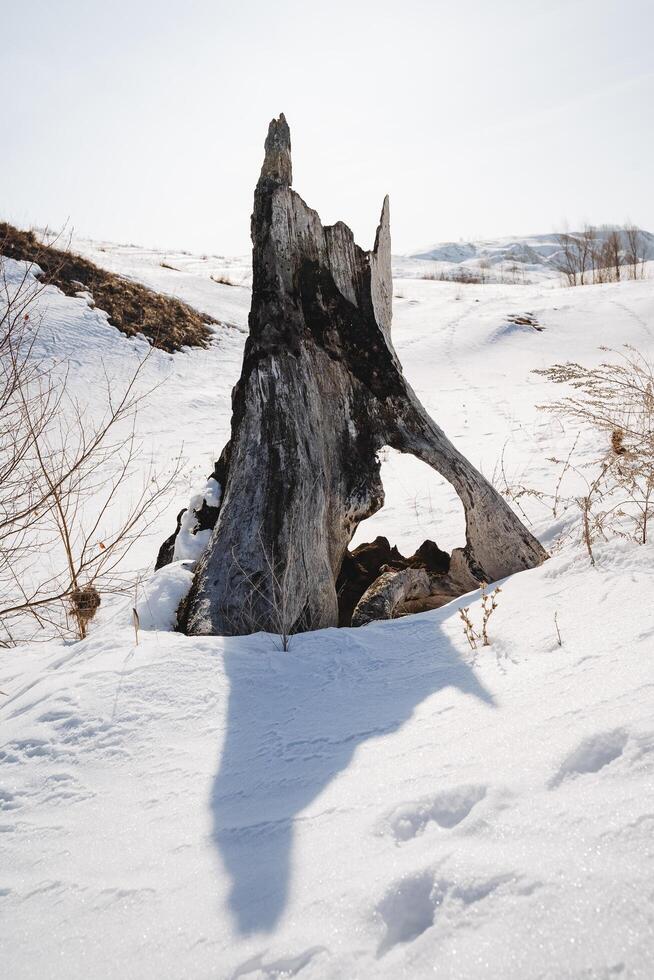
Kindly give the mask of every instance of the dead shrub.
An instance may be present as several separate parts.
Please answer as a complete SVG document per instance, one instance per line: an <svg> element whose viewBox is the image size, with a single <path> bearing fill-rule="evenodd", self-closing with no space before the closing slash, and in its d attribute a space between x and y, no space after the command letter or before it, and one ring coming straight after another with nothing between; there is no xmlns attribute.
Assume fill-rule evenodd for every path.
<svg viewBox="0 0 654 980"><path fill-rule="evenodd" d="M69 603L74 616L86 624L93 619L101 603L100 595L96 588L92 585L86 585L80 588L75 588L68 596Z"/></svg>
<svg viewBox="0 0 654 980"><path fill-rule="evenodd" d="M579 535L591 562L595 563L594 542L617 537L643 543L648 541L654 509L654 364L635 348L625 345L620 351L601 348L614 357L592 368L570 361L533 372L556 384L564 384L573 389L572 394L538 408L557 417L563 426L563 421L573 421L580 429L565 459L551 458L551 462L561 467L554 492L531 488L517 482L510 483L506 476L503 451L500 466L500 492L515 503L524 515L521 501L529 497L550 508L553 517L574 507L580 514ZM589 437L586 443L595 447L585 459L578 457L577 448L582 431ZM569 488L572 477L577 477L575 488ZM579 494L579 479L584 483L584 490Z"/></svg>
<svg viewBox="0 0 654 980"><path fill-rule="evenodd" d="M490 594L488 590L488 583L482 581L481 586L482 623L480 631L475 628L470 613L470 607L461 607L458 612L462 621L464 634L472 650L477 650L477 641L481 640L483 646L490 646L491 642L488 633L488 624L492 615L498 606L498 597L502 590L498 585Z"/></svg>
<svg viewBox="0 0 654 980"><path fill-rule="evenodd" d="M65 365L41 354L36 344L44 311L41 303L46 286L31 275L32 266L14 267L2 257L4 244L0 240L0 646L11 646L28 639L73 635L82 639L100 604L100 595L124 591L130 577L122 562L160 512L179 471L179 461L175 461L168 476L160 477L151 464L144 471L142 447L136 438L137 411L158 386L142 384L151 348L122 382L105 374L104 382L93 386L94 413L74 395ZM124 484L138 470L143 473L141 484L123 497Z"/></svg>

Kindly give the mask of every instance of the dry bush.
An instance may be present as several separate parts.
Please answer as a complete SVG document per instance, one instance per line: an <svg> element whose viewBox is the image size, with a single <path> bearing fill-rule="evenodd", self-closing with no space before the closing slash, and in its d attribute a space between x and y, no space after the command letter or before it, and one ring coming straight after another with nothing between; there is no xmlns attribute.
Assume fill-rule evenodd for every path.
<svg viewBox="0 0 654 980"><path fill-rule="evenodd" d="M453 282L461 284L483 284L488 280L485 271L478 273L472 271L466 267L451 270L430 271L424 273L419 277L424 280L448 282Z"/></svg>
<svg viewBox="0 0 654 980"><path fill-rule="evenodd" d="M0 258L0 595L0 625L3 645L39 636L70 635L83 638L104 594L125 589L124 558L164 506L167 491L176 477L179 463L166 478L159 478L150 465L143 470L135 426L138 409L153 390L143 387L142 376L149 354L142 359L122 387L105 374L105 383L93 389L94 414L72 394L65 366L37 355L40 297L47 284L32 277L29 266L7 273L7 262ZM130 500L119 499L121 486L137 471L143 473L141 488Z"/></svg>
<svg viewBox="0 0 654 980"><path fill-rule="evenodd" d="M553 458L549 461L561 467L553 492L527 486L520 478L509 479L506 468L505 454L508 441L504 444L500 458L494 469L491 479L492 483L504 497L512 501L528 525L532 523L522 504L523 500L528 499L534 500L551 512L552 517L556 518L570 506L570 500L563 494L565 477L574 469L573 460L581 432L577 434L565 459L560 460ZM566 431L562 425L562 432Z"/></svg>
<svg viewBox="0 0 654 980"><path fill-rule="evenodd" d="M481 640L483 646L490 646L491 642L488 633L488 624L492 615L498 606L498 597L502 590L498 585L490 594L488 590L488 583L482 582L481 587L482 621L480 630L475 629L470 613L470 607L462 607L458 610L462 621L464 634L472 650L477 650L477 641Z"/></svg>
<svg viewBox="0 0 654 980"><path fill-rule="evenodd" d="M488 624L491 617L498 605L497 598L502 590L498 585L490 594L487 591L487 583L482 583L481 589L482 595L482 642L485 647L491 644L488 635Z"/></svg>
<svg viewBox="0 0 654 980"><path fill-rule="evenodd" d="M80 637L86 633L86 626L94 617L101 603L101 596L95 586L88 584L80 588L73 589L68 597L71 613L77 622L78 630Z"/></svg>
<svg viewBox="0 0 654 980"><path fill-rule="evenodd" d="M561 250L555 260L555 265L563 275L569 287L613 280L616 255L619 269L620 257L620 236L614 231L607 232L602 236L594 226L586 225L581 233L562 233L557 236Z"/></svg>
<svg viewBox="0 0 654 980"><path fill-rule="evenodd" d="M580 261L577 238L567 233L560 233L557 237L560 250L556 260L556 266L565 278L569 286L577 286Z"/></svg>
<svg viewBox="0 0 654 980"><path fill-rule="evenodd" d="M594 538L615 535L631 538L642 543L647 542L654 501L654 364L630 345L618 351L602 348L615 357L591 369L571 361L536 372L556 384L566 384L574 389L574 393L542 408L602 436L602 450L583 468L591 470L591 477L586 479L587 491L579 500L583 518L584 538L589 555L593 560L592 545Z"/></svg>
<svg viewBox="0 0 654 980"><path fill-rule="evenodd" d="M479 639L479 635L475 629L470 616L470 607L461 607L459 610L459 614L462 621L464 634L472 650L477 650L477 639Z"/></svg>
<svg viewBox="0 0 654 980"><path fill-rule="evenodd" d="M595 563L594 546L596 542L617 537L643 543L648 542L654 509L654 364L630 345L618 351L602 348L614 357L590 368L571 361L534 372L557 384L564 384L573 388L573 393L539 408L553 414L561 421L573 422L580 427L566 458L549 460L561 468L553 492L528 487L519 481L509 481L506 476L503 452L499 467L498 490L513 502L526 519L523 500L533 499L549 510L554 517L575 508L580 518L573 528L587 552L591 563ZM587 434L594 450L581 461L578 457L577 448L582 433ZM569 486L575 477L575 487Z"/></svg>
<svg viewBox="0 0 654 980"><path fill-rule="evenodd" d="M625 224L624 232L626 241L625 256L625 261L628 268L630 279L635 280L645 278L646 248L642 233L638 227L630 223Z"/></svg>
<svg viewBox="0 0 654 980"><path fill-rule="evenodd" d="M616 282L620 281L626 272L631 279L645 278L646 247L642 233L639 228L627 222L622 229L605 226L599 229L587 224L581 233L560 233L557 237L561 250L555 258L555 264L570 286Z"/></svg>
<svg viewBox="0 0 654 980"><path fill-rule="evenodd" d="M515 284L519 283L526 284L528 281L525 274L525 270L523 265L518 263L514 260L509 266L506 274L502 273L502 284Z"/></svg>
<svg viewBox="0 0 654 980"><path fill-rule="evenodd" d="M611 229L606 237L604 245L604 267L610 269L613 277L613 281L620 281L621 277L621 269L623 262L620 237L617 229Z"/></svg>
<svg viewBox="0 0 654 980"><path fill-rule="evenodd" d="M595 564L594 546L597 541L619 538L645 543L649 540L654 508L654 363L631 346L625 345L621 350L601 349L614 356L593 368L570 362L534 372L554 383L569 385L574 393L538 408L556 417L565 436L565 422L574 422L579 429L566 456L548 460L559 468L553 490L530 486L520 477L511 480L506 472L504 447L492 479L499 492L513 503L528 524L532 523L525 509L526 500L532 500L556 518L575 510L579 517L559 539L554 550L575 534L588 553L591 563ZM579 448L582 435L586 436L583 457Z"/></svg>

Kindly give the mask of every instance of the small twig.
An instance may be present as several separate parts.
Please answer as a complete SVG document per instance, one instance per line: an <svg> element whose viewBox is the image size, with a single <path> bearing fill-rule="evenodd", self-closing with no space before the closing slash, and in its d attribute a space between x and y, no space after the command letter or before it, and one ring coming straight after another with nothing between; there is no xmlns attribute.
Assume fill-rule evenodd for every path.
<svg viewBox="0 0 654 980"><path fill-rule="evenodd" d="M571 448L566 458L558 478L554 494L553 511L553 516L556 517L558 508L559 498L562 483L567 471L570 469L571 459L576 448L581 432L579 431L576 436Z"/></svg>
<svg viewBox="0 0 654 980"><path fill-rule="evenodd" d="M556 630L558 646L562 648L562 640L559 628L558 621L558 613L556 610L554 613L554 621Z"/></svg>
<svg viewBox="0 0 654 980"><path fill-rule="evenodd" d="M487 587L487 583L483 582L481 586L483 618L482 627L482 638L484 647L490 645L487 629L488 623L492 614L498 606L497 597L502 590L498 585L490 595L486 592Z"/></svg>
<svg viewBox="0 0 654 980"><path fill-rule="evenodd" d="M477 650L477 645L476 640L479 636L474 629L472 622L469 615L470 607L461 607L459 610L459 614L463 622L464 633L472 650Z"/></svg>
<svg viewBox="0 0 654 980"><path fill-rule="evenodd" d="M139 616L137 611L134 607L132 608L134 631L135 629L135 643L137 647L139 644L139 635L140 623Z"/></svg>

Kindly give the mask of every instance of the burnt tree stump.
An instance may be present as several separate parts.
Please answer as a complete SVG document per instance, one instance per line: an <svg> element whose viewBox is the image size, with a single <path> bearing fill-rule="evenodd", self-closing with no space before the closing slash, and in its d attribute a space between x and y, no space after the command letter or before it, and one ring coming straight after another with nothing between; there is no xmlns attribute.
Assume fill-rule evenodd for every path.
<svg viewBox="0 0 654 980"><path fill-rule="evenodd" d="M179 612L179 628L190 634L242 634L262 630L290 633L338 624L336 582L347 548L359 523L381 508L384 499L377 453L385 444L422 459L450 482L465 506L467 544L451 556L462 591L541 563L548 555L485 478L462 456L428 415L404 377L391 341L392 291L389 204L385 198L373 251L361 250L345 223L323 226L317 213L291 188L291 142L284 115L270 124L251 222L253 249L253 295L241 376L234 389L231 437L212 474L222 487L222 500L209 546L197 564L193 585Z"/></svg>

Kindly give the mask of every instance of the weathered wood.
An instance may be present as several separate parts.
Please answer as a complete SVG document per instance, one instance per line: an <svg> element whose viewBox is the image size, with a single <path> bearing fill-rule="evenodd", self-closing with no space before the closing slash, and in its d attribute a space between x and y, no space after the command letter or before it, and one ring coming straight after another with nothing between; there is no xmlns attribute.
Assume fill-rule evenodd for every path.
<svg viewBox="0 0 654 980"><path fill-rule="evenodd" d="M430 580L426 570L407 568L399 571L389 570L383 573L362 596L353 613L351 626L356 627L362 626L372 621L391 619L395 617L398 608L408 601L423 598L430 594Z"/></svg>
<svg viewBox="0 0 654 980"><path fill-rule="evenodd" d="M373 251L363 252L344 223L323 227L318 215L291 188L290 133L283 115L270 124L252 218L253 262L253 295L241 377L234 390L231 437L212 475L222 485L222 499L210 546L199 561L190 594L179 613L180 628L192 634L239 634L261 629L293 632L338 624L336 581L346 549L359 523L383 506L378 451L385 445L418 456L449 480L462 500L466 516L466 545L451 560L467 584L493 580L539 563L548 555L500 496L450 442L426 412L405 379L391 341L392 292L389 205L386 197Z"/></svg>
<svg viewBox="0 0 654 980"><path fill-rule="evenodd" d="M467 590L458 583L451 582L448 574L451 564L450 555L438 548L435 542L426 539L413 556L406 558L382 536L378 536L373 542L362 544L353 551L346 551L336 583L339 612L339 626L347 626L351 625L353 611L363 595L381 574L382 565L394 570L400 570L408 567L424 569L431 574L440 595L449 591L450 598L458 595Z"/></svg>

